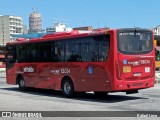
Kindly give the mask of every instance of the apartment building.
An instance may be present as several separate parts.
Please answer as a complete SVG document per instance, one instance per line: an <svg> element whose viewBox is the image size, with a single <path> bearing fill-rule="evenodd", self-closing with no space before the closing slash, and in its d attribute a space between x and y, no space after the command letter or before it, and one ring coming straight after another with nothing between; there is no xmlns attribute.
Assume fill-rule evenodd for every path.
<svg viewBox="0 0 160 120"><path fill-rule="evenodd" d="M23 34L23 26L22 17L16 16L7 15L3 16L0 16L0 45L4 45L8 42L10 41L14 41L15 39L16 38L12 37L12 35L17 34Z"/></svg>

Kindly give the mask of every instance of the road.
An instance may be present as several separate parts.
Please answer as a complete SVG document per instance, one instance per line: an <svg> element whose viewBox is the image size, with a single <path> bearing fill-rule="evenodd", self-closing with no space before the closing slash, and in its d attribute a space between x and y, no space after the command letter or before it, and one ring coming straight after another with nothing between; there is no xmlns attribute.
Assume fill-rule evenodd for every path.
<svg viewBox="0 0 160 120"><path fill-rule="evenodd" d="M97 98L93 93L88 93L85 95L79 95L74 98L70 99L63 96L61 92L49 90L34 89L30 89L27 91L20 91L16 85L7 85L5 82L5 74L0 73L0 111L87 111L139 111L160 111L160 84L156 84L154 88L144 89L145 90L140 90L138 94L133 94L127 95L124 93L120 92L114 93L110 93L105 97L101 98ZM75 120L81 120L86 118L81 117L77 117L75 118L71 118ZM100 119L95 117L94 117L91 119L96 119L94 120ZM124 117L123 120L128 119L128 118ZM54 119L62 119L58 117ZM106 120L106 118L101 117L101 119L105 119ZM68 120L72 119L68 118ZM92 118L88 118L86 119L90 119ZM113 118L111 119L115 119L117 118ZM45 118L48 119L50 118Z"/></svg>

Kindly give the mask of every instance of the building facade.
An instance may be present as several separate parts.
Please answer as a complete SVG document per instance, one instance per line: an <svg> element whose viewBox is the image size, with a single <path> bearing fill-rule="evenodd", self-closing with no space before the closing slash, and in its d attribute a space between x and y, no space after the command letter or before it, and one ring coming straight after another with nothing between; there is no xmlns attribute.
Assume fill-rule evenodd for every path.
<svg viewBox="0 0 160 120"><path fill-rule="evenodd" d="M67 32L74 30L72 28L66 27L67 26L63 23L56 22L58 23L54 23L53 27L47 27L46 29L46 33L50 33L61 32L66 32L69 31Z"/></svg>
<svg viewBox="0 0 160 120"><path fill-rule="evenodd" d="M17 34L23 34L23 26L22 17L14 16L6 15L4 16L0 16L0 45L4 45L8 42L14 41L15 39L16 38L12 37L12 35Z"/></svg>
<svg viewBox="0 0 160 120"><path fill-rule="evenodd" d="M42 31L42 19L41 14L37 13L39 12L34 11L34 12L30 14L29 19L29 33L38 33Z"/></svg>
<svg viewBox="0 0 160 120"><path fill-rule="evenodd" d="M84 27L77 27L72 29L75 30L84 30L89 31L93 30L93 27L91 26L86 26Z"/></svg>
<svg viewBox="0 0 160 120"><path fill-rule="evenodd" d="M160 25L156 26L156 27L151 30L153 30L155 35L160 35Z"/></svg>

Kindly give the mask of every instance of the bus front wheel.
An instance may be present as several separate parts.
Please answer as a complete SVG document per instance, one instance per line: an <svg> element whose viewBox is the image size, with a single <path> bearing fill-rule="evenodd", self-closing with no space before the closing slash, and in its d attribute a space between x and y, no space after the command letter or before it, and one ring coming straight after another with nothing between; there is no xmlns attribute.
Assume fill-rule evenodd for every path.
<svg viewBox="0 0 160 120"><path fill-rule="evenodd" d="M18 80L19 89L23 91L24 90L26 89L25 84L23 77L19 77Z"/></svg>
<svg viewBox="0 0 160 120"><path fill-rule="evenodd" d="M70 97L68 98L73 97L74 93L74 86L72 81L68 78L67 78L63 81L62 85L62 89L64 96L68 97Z"/></svg>

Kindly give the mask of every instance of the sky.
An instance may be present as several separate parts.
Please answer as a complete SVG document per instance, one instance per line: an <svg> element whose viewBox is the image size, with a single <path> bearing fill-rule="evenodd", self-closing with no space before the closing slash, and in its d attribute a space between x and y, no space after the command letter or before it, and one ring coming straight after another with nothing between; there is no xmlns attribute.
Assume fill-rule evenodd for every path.
<svg viewBox="0 0 160 120"><path fill-rule="evenodd" d="M24 25L29 26L29 15L33 12L32 8L36 7L38 12L42 15L42 25L43 29L44 29L53 25L53 22L57 22L57 21L66 23L68 27L92 26L95 28L100 28L104 27L117 28L138 27L145 28L153 28L159 25L160 25L160 0L0 0L0 15L7 15L22 16Z"/></svg>

